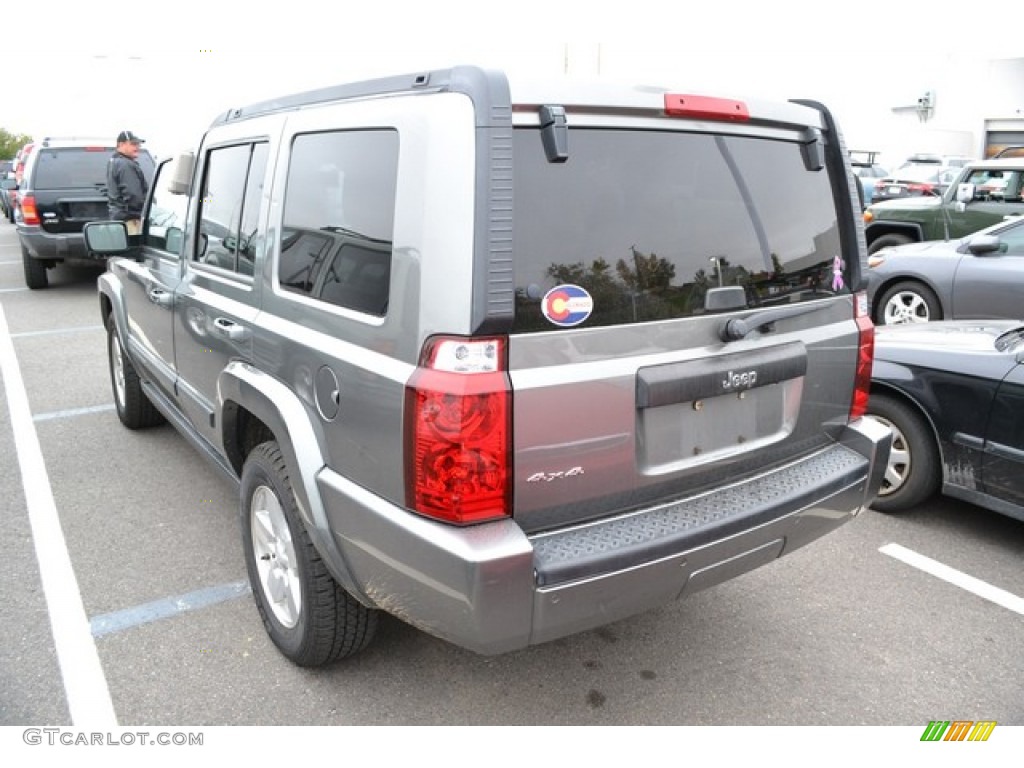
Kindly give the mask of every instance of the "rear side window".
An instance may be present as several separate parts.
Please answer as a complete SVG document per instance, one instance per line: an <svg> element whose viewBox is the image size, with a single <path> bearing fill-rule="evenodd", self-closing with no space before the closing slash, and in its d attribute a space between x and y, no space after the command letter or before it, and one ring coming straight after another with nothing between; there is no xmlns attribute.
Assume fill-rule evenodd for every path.
<svg viewBox="0 0 1024 768"><path fill-rule="evenodd" d="M828 170L807 171L798 143L757 138L673 132L575 129L569 135L569 157L566 163L548 163L538 130L526 128L515 131L514 253L516 296L516 331L553 329L566 325L611 325L694 316L704 313L708 290L721 286L742 286L747 307L797 302L849 292L841 259L838 223ZM560 311L574 300L583 312Z"/></svg>
<svg viewBox="0 0 1024 768"><path fill-rule="evenodd" d="M385 316L389 298L394 214L398 163L398 133L392 129L343 131L299 135L294 140L288 172L277 279L282 289L366 314Z"/></svg>

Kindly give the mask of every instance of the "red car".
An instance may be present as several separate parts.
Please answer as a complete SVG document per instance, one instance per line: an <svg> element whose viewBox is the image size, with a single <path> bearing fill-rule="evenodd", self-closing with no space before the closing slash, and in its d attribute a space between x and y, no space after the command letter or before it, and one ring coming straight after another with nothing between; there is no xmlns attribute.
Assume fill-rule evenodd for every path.
<svg viewBox="0 0 1024 768"><path fill-rule="evenodd" d="M938 166L930 164L904 166L886 177L876 181L872 201L877 202L899 198L930 195L941 196L950 183L956 178L959 169L949 166Z"/></svg>

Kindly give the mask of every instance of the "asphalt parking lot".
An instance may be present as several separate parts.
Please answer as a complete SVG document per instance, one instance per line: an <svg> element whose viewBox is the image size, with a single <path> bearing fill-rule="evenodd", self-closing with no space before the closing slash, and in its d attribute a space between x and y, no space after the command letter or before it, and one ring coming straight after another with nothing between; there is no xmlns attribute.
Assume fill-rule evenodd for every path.
<svg viewBox="0 0 1024 768"><path fill-rule="evenodd" d="M598 630L505 656L480 658L388 618L368 651L325 670L300 670L281 657L264 633L248 591L238 532L236 493L170 426L132 433L121 426L113 410L93 271L57 268L43 292L25 289L14 226L0 223L0 356L5 394L0 403L0 514L7 541L0 571L0 725L686 725L926 725L933 720L993 720L1004 725L1024 725L1024 660L1020 640L1024 622L1024 523L941 497L897 517L869 511L834 534L782 560L681 602Z"/></svg>

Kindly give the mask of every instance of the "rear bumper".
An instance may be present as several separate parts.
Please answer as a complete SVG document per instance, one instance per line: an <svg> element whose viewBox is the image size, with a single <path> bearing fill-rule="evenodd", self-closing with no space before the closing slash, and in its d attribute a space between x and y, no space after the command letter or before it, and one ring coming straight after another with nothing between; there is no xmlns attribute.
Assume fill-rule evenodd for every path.
<svg viewBox="0 0 1024 768"><path fill-rule="evenodd" d="M82 234L78 233L58 234L47 233L39 227L27 226L18 224L17 230L21 243L27 250L30 256L37 259L52 260L56 261L87 260L96 263L95 259L89 259Z"/></svg>
<svg viewBox="0 0 1024 768"><path fill-rule="evenodd" d="M711 492L566 530L528 536L511 520L460 529L423 519L387 503L327 469L318 478L332 532L349 572L362 589L364 599L429 633L481 654L502 653L591 629L664 604L739 575L793 551L849 521L875 498L888 457L892 433L867 417L846 428L841 443L760 476Z"/></svg>

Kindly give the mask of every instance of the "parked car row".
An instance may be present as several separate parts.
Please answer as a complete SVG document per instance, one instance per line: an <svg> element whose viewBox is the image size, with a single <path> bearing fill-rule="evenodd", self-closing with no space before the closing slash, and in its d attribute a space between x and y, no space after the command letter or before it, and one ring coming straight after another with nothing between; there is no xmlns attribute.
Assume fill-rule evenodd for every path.
<svg viewBox="0 0 1024 768"><path fill-rule="evenodd" d="M930 240L947 240L963 237L1012 216L1024 213L1024 201L1020 195L1024 176L1024 157L971 161L962 168L941 195L924 195L872 203L864 213L865 233L869 254L886 247Z"/></svg>
<svg viewBox="0 0 1024 768"><path fill-rule="evenodd" d="M864 213L869 250L867 284L871 315L877 326L868 413L892 429L893 442L881 490L872 507L881 512L907 511L938 492L1024 521L1024 303L1024 203L1021 198L1024 157L964 162L957 173L947 157L929 165L909 166L895 173L938 185L914 189L880 181L874 200Z"/></svg>
<svg viewBox="0 0 1024 768"><path fill-rule="evenodd" d="M14 207L16 203L17 185L13 168L13 160L7 163L10 167L0 174L0 214L10 222L14 223Z"/></svg>
<svg viewBox="0 0 1024 768"><path fill-rule="evenodd" d="M876 181L872 201L877 202L915 196L941 195L956 177L960 170L949 166L917 165L907 165Z"/></svg>
<svg viewBox="0 0 1024 768"><path fill-rule="evenodd" d="M874 200L875 189L879 179L885 178L889 173L877 161L878 152L871 151L849 150L850 161L853 172L858 177L864 205L870 204Z"/></svg>
<svg viewBox="0 0 1024 768"><path fill-rule="evenodd" d="M820 171L846 161L840 141L778 142L779 124L791 125L793 138L828 134L835 127L825 108L789 104L758 115L741 136L731 126L736 105L681 97L614 93L606 108L587 102L590 129L568 137L565 118L579 96L567 90L556 107L508 87L502 75L464 69L430 76L443 100L401 78L305 94L224 114L191 154L159 168L137 243L106 217L105 165L109 142L45 140L30 153L19 185L17 216L27 286L44 288L49 267L97 253L112 259L98 284L117 417L132 430L170 421L239 485L244 555L258 611L274 644L297 665L321 665L358 652L371 642L382 609L468 649L490 653L525 647L624 617L751 569L822 535L872 500L879 511L900 512L941 491L1024 519L1024 391L1022 323L986 319L1012 313L1024 235L1019 219L970 237L985 206L1012 206L1020 185L1017 166L921 161L887 177L871 155L851 165L860 180L871 252L864 294L849 177ZM704 167L714 141L731 148L729 173L707 177L717 194L678 205L676 180ZM612 275L593 256L605 242L639 242ZM893 213L918 209L934 213L945 238L923 243L933 231ZM518 175L508 200L490 197L509 167ZM642 101L646 130L635 131L622 106ZM606 362L567 382L561 368L595 360ZM491 102L500 96L509 125L492 126ZM985 317L972 325L913 322L958 317ZM487 153L516 136L500 167ZM433 174L445 167L471 167L473 174ZM511 213L494 230L496 205ZM660 574L674 563L671 586ZM813 244L797 256L793 241Z"/></svg>

